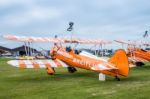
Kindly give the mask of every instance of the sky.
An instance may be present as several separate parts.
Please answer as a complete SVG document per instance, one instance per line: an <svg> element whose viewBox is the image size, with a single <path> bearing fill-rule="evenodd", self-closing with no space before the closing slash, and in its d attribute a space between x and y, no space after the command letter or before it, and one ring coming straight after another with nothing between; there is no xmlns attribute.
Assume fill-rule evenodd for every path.
<svg viewBox="0 0 150 99"><path fill-rule="evenodd" d="M53 37L56 35L63 37L70 37L70 34L66 30L70 21L74 22L74 28L73 33L74 37L79 38L103 39L112 40L116 39L135 40L141 38L145 30L150 30L150 0L0 0L0 36L6 34L11 34L23 36L30 36ZM0 37L0 45L12 48L22 45L22 43L5 40ZM34 45L35 47L49 49L50 44L44 44L39 43Z"/></svg>

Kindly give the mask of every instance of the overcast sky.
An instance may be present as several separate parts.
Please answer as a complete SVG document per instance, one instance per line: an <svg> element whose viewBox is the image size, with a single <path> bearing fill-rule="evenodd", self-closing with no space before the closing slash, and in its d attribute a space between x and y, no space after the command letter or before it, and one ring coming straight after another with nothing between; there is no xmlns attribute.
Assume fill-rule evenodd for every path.
<svg viewBox="0 0 150 99"><path fill-rule="evenodd" d="M30 36L47 36L52 37L56 34L62 36L67 36L71 35L65 30L68 26L68 22L72 21L75 23L74 28L74 37L86 38L111 39L109 40L118 39L137 39L141 38L145 30L150 30L150 0L0 0L0 35L6 34L10 34ZM0 39L0 45L3 45L7 47L15 47L21 45L21 43L6 41ZM48 48L47 46L43 46L41 47ZM41 46L41 44L38 45Z"/></svg>

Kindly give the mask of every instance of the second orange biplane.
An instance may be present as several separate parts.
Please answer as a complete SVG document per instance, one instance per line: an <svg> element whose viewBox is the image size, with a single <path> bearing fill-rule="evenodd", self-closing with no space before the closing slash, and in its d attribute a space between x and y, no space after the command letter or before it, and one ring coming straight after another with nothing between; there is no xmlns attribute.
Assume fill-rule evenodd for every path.
<svg viewBox="0 0 150 99"><path fill-rule="evenodd" d="M127 48L127 55L128 57L130 62L136 64L136 66L140 66L144 65L144 62L150 62L150 51L144 50L141 48L139 47L146 45L144 44L148 45L148 42L147 44L142 42L138 43L138 44L131 42L119 40L114 40L117 42L123 44L127 44L128 45Z"/></svg>

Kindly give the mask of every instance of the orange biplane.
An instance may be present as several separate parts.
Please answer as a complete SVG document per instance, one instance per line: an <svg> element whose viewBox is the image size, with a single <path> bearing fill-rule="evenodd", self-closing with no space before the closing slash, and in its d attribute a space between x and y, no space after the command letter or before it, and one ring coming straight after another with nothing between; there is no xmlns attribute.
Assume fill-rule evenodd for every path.
<svg viewBox="0 0 150 99"><path fill-rule="evenodd" d="M83 52L77 52L73 49L69 47L66 47L66 48L61 45L64 43L72 43L91 44L97 44L110 43L102 40L100 40L74 39L65 39L42 37L27 37L23 36L7 35L2 36L6 39L11 40L26 42L52 42L54 43L54 47L51 50L51 59L40 60L36 59L30 60L12 60L8 61L8 65L9 64L16 67L23 68L46 68L48 74L54 74L55 72L53 68L58 67L67 67L70 73L71 72L72 73L76 71L76 68L80 68L92 71L99 73L102 73L98 76L100 76L100 80L105 80L105 78L104 74L109 75L114 77L118 80L120 80L120 77L123 76L127 77L129 72L128 58L125 51L122 49L117 50L113 56L108 60L105 60L101 58L91 54L87 52L81 51Z"/></svg>
<svg viewBox="0 0 150 99"><path fill-rule="evenodd" d="M117 42L123 44L127 44L128 45L127 48L127 55L129 59L130 62L136 64L136 66L140 66L144 65L144 62L150 62L150 52L142 49L143 48L138 47L138 45L141 46L146 44L141 42L140 41L140 45L138 42L138 44L131 42L124 41L120 40L114 40Z"/></svg>

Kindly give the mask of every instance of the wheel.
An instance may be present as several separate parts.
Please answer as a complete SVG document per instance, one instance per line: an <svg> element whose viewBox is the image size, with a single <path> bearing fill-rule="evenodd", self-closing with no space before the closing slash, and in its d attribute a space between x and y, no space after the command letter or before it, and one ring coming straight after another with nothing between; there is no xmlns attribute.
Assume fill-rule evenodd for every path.
<svg viewBox="0 0 150 99"><path fill-rule="evenodd" d="M137 67L143 67L141 66L146 65L142 62L137 62L135 63Z"/></svg>
<svg viewBox="0 0 150 99"><path fill-rule="evenodd" d="M68 67L68 71L69 73L73 73L77 71L76 68L72 67Z"/></svg>
<svg viewBox="0 0 150 99"><path fill-rule="evenodd" d="M115 76L115 79L118 81L120 81L120 78L117 76Z"/></svg>

